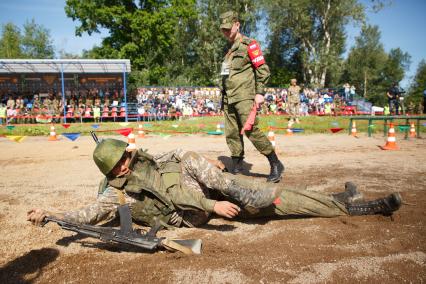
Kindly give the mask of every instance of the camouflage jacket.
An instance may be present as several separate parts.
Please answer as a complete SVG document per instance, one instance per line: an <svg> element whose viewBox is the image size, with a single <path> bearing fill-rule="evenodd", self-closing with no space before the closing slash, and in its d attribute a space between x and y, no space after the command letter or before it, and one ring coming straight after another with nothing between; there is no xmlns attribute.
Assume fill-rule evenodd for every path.
<svg viewBox="0 0 426 284"><path fill-rule="evenodd" d="M268 81L270 76L269 68L266 64L259 45L256 41L245 36L242 35L237 38L225 56L224 62L229 71L229 75L223 75L222 80L222 90L226 92L225 101L230 104L249 99L253 100L256 94L264 94L265 92L264 88Z"/></svg>
<svg viewBox="0 0 426 284"><path fill-rule="evenodd" d="M180 162L185 152L180 149L158 155L154 157L140 149L133 153L130 165L131 171L128 175L112 179L102 179L96 202L82 209L65 213L65 219L72 222L94 224L109 219L114 216L118 206L124 203L130 204L133 219L151 226L158 220L178 227L183 225L192 226L198 225L196 215L213 211L215 200L209 199L203 194L188 189L180 183Z"/></svg>

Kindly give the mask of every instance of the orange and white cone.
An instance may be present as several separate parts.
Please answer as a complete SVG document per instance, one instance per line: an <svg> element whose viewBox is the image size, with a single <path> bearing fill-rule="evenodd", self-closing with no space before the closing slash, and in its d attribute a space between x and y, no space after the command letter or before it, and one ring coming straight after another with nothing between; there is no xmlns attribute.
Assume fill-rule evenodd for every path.
<svg viewBox="0 0 426 284"><path fill-rule="evenodd" d="M352 123L351 134L353 137L357 137L357 134L356 123L354 120Z"/></svg>
<svg viewBox="0 0 426 284"><path fill-rule="evenodd" d="M268 136L267 136L269 141L270 141L274 149L275 149L276 145L275 139L275 135L271 127L269 127L269 129Z"/></svg>
<svg viewBox="0 0 426 284"><path fill-rule="evenodd" d="M394 127L393 123L390 123L389 129L388 132L387 142L386 142L385 146L381 146L379 147L383 150L399 150L399 148L396 144L395 130Z"/></svg>
<svg viewBox="0 0 426 284"><path fill-rule="evenodd" d="M292 127L293 123L294 122L290 121L289 120L286 132L286 136L293 136L293 132Z"/></svg>
<svg viewBox="0 0 426 284"><path fill-rule="evenodd" d="M136 148L135 135L132 133L131 132L128 136L128 145L126 149L128 151L136 150Z"/></svg>
<svg viewBox="0 0 426 284"><path fill-rule="evenodd" d="M416 133L415 126L414 122L411 122L410 125L410 132L409 130L410 134L411 139L412 138L416 138Z"/></svg>
<svg viewBox="0 0 426 284"><path fill-rule="evenodd" d="M50 128L50 134L48 140L49 141L56 141L58 140L56 135L55 128L53 125Z"/></svg>
<svg viewBox="0 0 426 284"><path fill-rule="evenodd" d="M139 124L138 127L138 138L145 138L145 132L144 132L141 124Z"/></svg>

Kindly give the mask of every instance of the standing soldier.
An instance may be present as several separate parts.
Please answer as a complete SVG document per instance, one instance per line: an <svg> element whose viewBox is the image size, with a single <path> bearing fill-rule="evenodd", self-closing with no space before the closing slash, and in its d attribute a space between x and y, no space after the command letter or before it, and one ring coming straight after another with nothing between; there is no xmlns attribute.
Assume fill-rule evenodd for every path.
<svg viewBox="0 0 426 284"><path fill-rule="evenodd" d="M34 124L36 121L36 116L40 113L41 103L38 95L34 95L34 98L32 103L31 114L31 120Z"/></svg>
<svg viewBox="0 0 426 284"><path fill-rule="evenodd" d="M334 99L334 115L336 116L340 113L342 105L342 100L338 94L335 94Z"/></svg>
<svg viewBox="0 0 426 284"><path fill-rule="evenodd" d="M300 93L301 89L297 84L297 80L295 79L291 79L290 83L290 87L288 89L288 106L290 117L290 122L294 122L299 123L300 109Z"/></svg>
<svg viewBox="0 0 426 284"><path fill-rule="evenodd" d="M240 133L255 102L258 109L264 103L265 86L269 79L270 75L269 68L266 63L259 45L256 41L243 35L239 32L240 26L238 19L238 15L232 11L228 11L220 16L221 21L220 28L222 32L229 42L231 46L225 56L221 71L222 79L222 86L225 120L225 130L226 140L231 153L233 164L233 173L239 173L242 169L242 164L244 157L244 150L243 137ZM256 119L252 129L245 132L247 136L259 152L267 157L271 168L270 174L266 180L270 182L279 182L281 178L284 167L278 158L271 143L258 127L258 120Z"/></svg>
<svg viewBox="0 0 426 284"><path fill-rule="evenodd" d="M54 118L55 122L58 122L56 121L58 116L60 116L61 112L60 114L60 102L55 95L53 95L53 99L51 103L52 103L52 107L53 113L52 111Z"/></svg>

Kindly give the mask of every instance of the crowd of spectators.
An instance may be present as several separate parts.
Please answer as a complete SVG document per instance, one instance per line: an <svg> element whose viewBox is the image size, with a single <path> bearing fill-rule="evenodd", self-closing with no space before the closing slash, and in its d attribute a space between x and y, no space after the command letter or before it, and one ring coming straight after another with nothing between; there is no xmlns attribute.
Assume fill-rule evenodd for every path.
<svg viewBox="0 0 426 284"><path fill-rule="evenodd" d="M50 116L57 120L64 114L64 106L67 118L111 118L111 112L114 112L114 108L119 108L118 113L124 108L125 104L124 94L122 90L106 90L94 88L86 90L66 90L65 95L66 101L63 105L61 93L50 92L27 95L4 93L0 99L0 119L30 116L32 120L24 120L25 122L34 122L34 117L40 114ZM175 119L179 117L184 117L214 115L221 115L222 97L220 89L213 87L143 87L127 95L127 102L132 106L132 111L126 114L130 117L137 117L141 120L148 121L152 120ZM300 95L301 107L300 111L301 115L307 116L311 114L330 114L349 105L354 95L354 91L346 92L346 88L342 88L340 92L334 89L316 89L304 88ZM287 88L266 88L265 103L260 110L260 114L287 114ZM22 120L15 119L16 122L22 122Z"/></svg>
<svg viewBox="0 0 426 284"><path fill-rule="evenodd" d="M175 119L180 116L185 117L211 115L221 115L222 98L220 89L216 88L188 87L176 88L147 87L138 89L136 94L128 94L127 102L134 105L137 111L128 115L138 116L142 120L152 120ZM0 105L0 119L30 116L25 122L33 122L36 115L45 115L55 118L64 114L64 106L61 93L50 92L30 95L25 95L9 93L4 93L1 98ZM102 109L102 116L107 112L106 117L109 117L114 107L124 107L124 96L123 91L114 90L110 91L94 88L87 90L66 90L65 95L65 112L68 118L80 117L93 118L97 109ZM328 105L332 109L345 105L346 97L341 96L331 89L315 91L306 87L300 95L302 116L312 113L327 113ZM277 114L286 113L287 107L287 90L283 88L268 88L265 97L265 103L260 111L264 114Z"/></svg>

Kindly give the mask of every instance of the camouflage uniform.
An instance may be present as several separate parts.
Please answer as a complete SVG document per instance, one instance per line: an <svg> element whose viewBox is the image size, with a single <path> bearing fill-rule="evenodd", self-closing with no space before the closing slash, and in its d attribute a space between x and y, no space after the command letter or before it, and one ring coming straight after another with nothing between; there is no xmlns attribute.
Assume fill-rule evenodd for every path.
<svg viewBox="0 0 426 284"><path fill-rule="evenodd" d="M31 113L31 120L32 122L36 122L36 116L40 114L41 103L38 96L36 98L35 96L32 104Z"/></svg>
<svg viewBox="0 0 426 284"><path fill-rule="evenodd" d="M248 180L227 173L223 173L204 158L194 152L187 152L179 150L164 153L153 157L140 149L134 152L130 163L131 173L123 177L104 179L101 183L98 197L96 202L82 209L68 212L64 214L65 220L72 222L93 224L113 217L119 205L125 203L130 205L133 219L151 226L158 220L176 227L187 226L198 226L207 222L213 210L216 200L213 195L227 196L224 192L235 183L245 188L250 188L254 190L263 190L281 185L263 182L259 180ZM243 210L239 216L243 218L248 218L264 216L280 216L291 215L331 217L348 214L344 204L338 202L330 196L305 190L296 191L292 190L284 190L278 199L273 204L254 213ZM237 202L228 197L233 202Z"/></svg>
<svg viewBox="0 0 426 284"><path fill-rule="evenodd" d="M288 106L290 118L292 120L297 120L300 116L300 92L301 88L300 87L296 85L297 86L290 86L288 89Z"/></svg>
<svg viewBox="0 0 426 284"><path fill-rule="evenodd" d="M243 126L246 121L253 106L255 95L258 94L265 95L264 89L270 77L270 73L268 65L266 64L259 45L255 40L239 34L225 56L221 71L222 79L222 86L225 120L225 130L226 140L232 157L244 157L244 150L243 137L240 133ZM274 150L271 144L264 133L258 128L258 120L257 117L251 131L245 131L246 135L260 153L267 155L271 154ZM221 28L229 28L229 25L236 19L236 15L232 12L228 12L221 15Z"/></svg>

